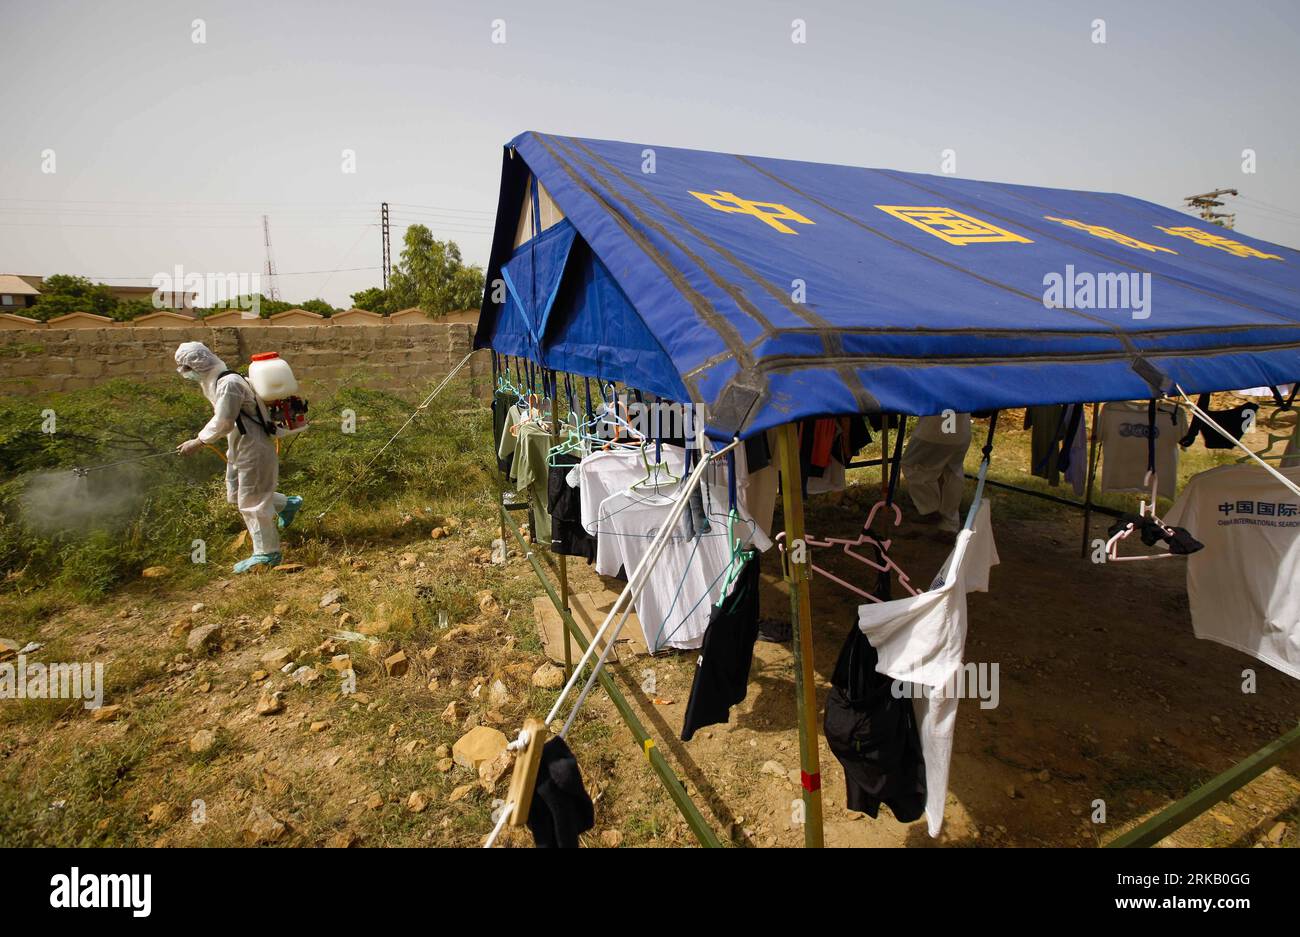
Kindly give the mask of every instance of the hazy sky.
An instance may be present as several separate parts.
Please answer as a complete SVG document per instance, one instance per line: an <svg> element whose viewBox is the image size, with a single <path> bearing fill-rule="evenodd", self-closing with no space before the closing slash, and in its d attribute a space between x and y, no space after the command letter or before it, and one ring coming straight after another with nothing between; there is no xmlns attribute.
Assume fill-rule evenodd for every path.
<svg viewBox="0 0 1300 937"><path fill-rule="evenodd" d="M938 173L942 150L953 148L962 177L1123 192L1175 207L1183 196L1221 186L1239 187L1238 229L1267 240L1300 247L1297 104L1300 2L916 0L909 2L568 2L284 2L0 0L2 141L0 148L0 272L81 274L115 283L146 283L156 271L258 272L264 262L260 217L268 213L282 297L350 304L347 294L379 282L378 204L393 203L395 255L406 223L426 222L439 237L457 240L468 260L486 262L503 143L524 129L828 162ZM791 42L791 22L806 20L806 44ZM1245 147L1257 151L1257 173L1240 169ZM491 42L494 19L506 21L506 43ZM344 149L356 152L356 173L341 172ZM192 42L194 19L205 21L206 43ZM1105 20L1106 44L1093 43L1095 19ZM55 151L55 173L41 172L46 149Z"/></svg>

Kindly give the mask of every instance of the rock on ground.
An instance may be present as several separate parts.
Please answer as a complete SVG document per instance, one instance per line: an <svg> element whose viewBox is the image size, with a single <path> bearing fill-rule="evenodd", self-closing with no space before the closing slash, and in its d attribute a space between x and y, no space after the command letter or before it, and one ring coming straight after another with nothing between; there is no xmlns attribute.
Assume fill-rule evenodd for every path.
<svg viewBox="0 0 1300 937"><path fill-rule="evenodd" d="M287 829L285 825L260 806L254 806L247 819L244 834L245 840L251 845L261 845L275 842L283 837Z"/></svg>
<svg viewBox="0 0 1300 937"><path fill-rule="evenodd" d="M452 756L455 763L477 772L481 765L494 759L507 749L508 740L502 732L494 728L480 725L473 728L454 743L452 750Z"/></svg>
<svg viewBox="0 0 1300 937"><path fill-rule="evenodd" d="M187 650L192 653L205 652L220 645L222 637L222 625L214 623L197 627L190 631L186 641Z"/></svg>

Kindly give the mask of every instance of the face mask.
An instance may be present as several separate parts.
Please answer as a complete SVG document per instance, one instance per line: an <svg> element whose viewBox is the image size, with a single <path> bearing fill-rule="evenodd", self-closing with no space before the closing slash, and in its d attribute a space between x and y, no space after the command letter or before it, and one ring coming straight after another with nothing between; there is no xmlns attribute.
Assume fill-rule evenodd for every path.
<svg viewBox="0 0 1300 937"><path fill-rule="evenodd" d="M191 369L182 370L178 369L181 376L188 380L197 381L200 379L200 375Z"/></svg>

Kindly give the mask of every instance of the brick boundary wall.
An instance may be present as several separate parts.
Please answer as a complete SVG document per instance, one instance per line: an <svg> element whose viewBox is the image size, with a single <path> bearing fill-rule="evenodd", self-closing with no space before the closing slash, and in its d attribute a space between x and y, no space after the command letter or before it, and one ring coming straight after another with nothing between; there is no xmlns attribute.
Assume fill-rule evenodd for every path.
<svg viewBox="0 0 1300 937"><path fill-rule="evenodd" d="M19 329L0 330L0 395L36 396L90 387L121 376L145 381L178 380L173 357L176 346L185 341L202 341L232 368L242 370L253 353L276 351L289 362L308 398L345 381L398 391L426 392L473 348L474 327L467 323L427 322L376 327L368 325L280 326L270 328L206 327ZM473 389L482 399L490 396L490 359L486 351L476 354L461 372L459 379L474 378Z"/></svg>

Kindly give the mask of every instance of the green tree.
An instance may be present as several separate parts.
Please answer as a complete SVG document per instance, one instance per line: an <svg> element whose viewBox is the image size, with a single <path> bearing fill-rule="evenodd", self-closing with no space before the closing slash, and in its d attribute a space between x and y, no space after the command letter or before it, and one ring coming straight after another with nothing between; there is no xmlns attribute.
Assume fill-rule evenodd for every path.
<svg viewBox="0 0 1300 937"><path fill-rule="evenodd" d="M158 311L150 300L138 299L131 300L119 300L114 309L108 314L117 321L129 321L135 318Z"/></svg>
<svg viewBox="0 0 1300 937"><path fill-rule="evenodd" d="M240 310L250 310L257 303L260 318L268 318L272 315L294 308L295 304L279 300L272 300L260 294L247 294L217 303L213 306L197 310L200 316L204 317L231 309Z"/></svg>
<svg viewBox="0 0 1300 937"><path fill-rule="evenodd" d="M400 261L393 269L389 282L388 297L391 311L417 306L433 317L453 311L478 307L481 303L485 280L482 268L464 263L458 245L453 241L438 241L424 225L412 225L406 231Z"/></svg>
<svg viewBox="0 0 1300 937"><path fill-rule="evenodd" d="M389 293L380 287L370 287L351 295L352 302L354 307L384 315L388 315L395 311Z"/></svg>
<svg viewBox="0 0 1300 937"><path fill-rule="evenodd" d="M329 303L323 299L316 298L307 300L299 304L299 308L316 313L325 317L330 317L338 311Z"/></svg>
<svg viewBox="0 0 1300 937"><path fill-rule="evenodd" d="M41 288L41 293L35 305L25 313L34 318L44 321L75 312L84 312L111 317L119 304L106 285L92 283L89 279L72 275L56 274L44 279Z"/></svg>

